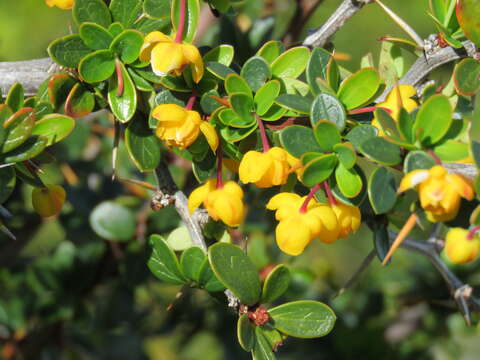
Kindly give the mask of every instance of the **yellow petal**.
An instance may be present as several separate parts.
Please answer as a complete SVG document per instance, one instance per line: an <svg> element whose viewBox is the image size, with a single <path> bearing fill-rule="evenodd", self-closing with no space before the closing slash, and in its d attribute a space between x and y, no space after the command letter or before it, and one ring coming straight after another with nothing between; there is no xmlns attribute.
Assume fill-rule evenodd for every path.
<svg viewBox="0 0 480 360"><path fill-rule="evenodd" d="M277 244L282 251L289 255L296 256L302 253L306 247L312 240L309 228L303 222L300 217L292 217L279 223L276 228L276 240Z"/></svg>
<svg viewBox="0 0 480 360"><path fill-rule="evenodd" d="M204 65L203 60L199 51L194 45L188 44L182 44L182 48L184 57L188 60L188 63L192 64L192 76L195 83L199 82L203 76L204 72Z"/></svg>
<svg viewBox="0 0 480 360"><path fill-rule="evenodd" d="M414 187L420 183L426 180L430 175L429 171L427 170L414 170L405 175L401 181L398 191L399 193L405 191Z"/></svg>
<svg viewBox="0 0 480 360"><path fill-rule="evenodd" d="M451 228L447 234L445 244L445 251L447 256L453 263L458 264L462 264L470 262L474 260L478 257L479 249L479 243L477 237L471 240L467 239L468 231L464 229L460 228Z"/></svg>
<svg viewBox="0 0 480 360"><path fill-rule="evenodd" d="M158 76L165 76L172 71L178 69L182 67L184 58L182 50L179 44L171 42L161 42L156 44L152 50L151 55L151 64L153 72Z"/></svg>
<svg viewBox="0 0 480 360"><path fill-rule="evenodd" d="M459 195L468 200L473 200L475 195L472 182L467 178L459 174L448 174L446 177L447 182L452 186Z"/></svg>
<svg viewBox="0 0 480 360"><path fill-rule="evenodd" d="M260 180L268 170L271 164L271 159L265 154L255 151L248 151L244 156L241 161L239 169L239 176L241 181L246 184L250 182L254 183Z"/></svg>
<svg viewBox="0 0 480 360"><path fill-rule="evenodd" d="M144 42L141 49L139 57L141 61L150 61L151 55L152 50L157 43L162 42L172 42L172 39L166 35L158 31L153 31L146 35L144 39Z"/></svg>
<svg viewBox="0 0 480 360"><path fill-rule="evenodd" d="M232 197L236 197L240 199L243 199L244 194L242 189L236 182L232 181L228 181L224 184L223 191L224 191L228 194L232 196Z"/></svg>
<svg viewBox="0 0 480 360"><path fill-rule="evenodd" d="M200 126L200 130L205 137L209 145L213 152L216 152L217 149L219 144L219 139L217 133L215 129L209 122L205 121L201 121Z"/></svg>
<svg viewBox="0 0 480 360"><path fill-rule="evenodd" d="M190 195L188 199L188 207L191 214L203 203L209 193L215 190L216 183L216 179L209 179L204 185L200 186L193 191Z"/></svg>
<svg viewBox="0 0 480 360"><path fill-rule="evenodd" d="M322 206L315 209L315 214L321 218L323 225L319 234L318 235L319 240L325 243L331 243L335 242L338 238L340 231L340 227L336 216L332 209L328 206Z"/></svg>
<svg viewBox="0 0 480 360"><path fill-rule="evenodd" d="M160 122L182 122L186 120L187 115L187 111L182 107L176 104L162 104L155 107L152 112L152 116Z"/></svg>
<svg viewBox="0 0 480 360"><path fill-rule="evenodd" d="M296 204L297 203L301 200L301 198L298 194L292 193L284 192L276 195L271 198L268 203L267 202L266 208L270 210L274 210L278 209L283 206L291 206L292 203Z"/></svg>

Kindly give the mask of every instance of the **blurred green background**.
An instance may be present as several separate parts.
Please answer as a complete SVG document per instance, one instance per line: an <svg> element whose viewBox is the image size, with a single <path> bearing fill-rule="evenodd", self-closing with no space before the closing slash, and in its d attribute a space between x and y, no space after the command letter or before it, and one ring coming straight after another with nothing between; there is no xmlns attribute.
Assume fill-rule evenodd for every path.
<svg viewBox="0 0 480 360"><path fill-rule="evenodd" d="M134 188L110 182L111 137L101 135L110 125L106 118L95 119L96 132L92 134L93 123L78 121L76 130L67 140L58 145L56 154L59 164L48 166L49 182L60 182L67 163L78 177L78 184L67 185L68 204L59 219L42 221L32 211L28 193L32 189L25 185L19 186L7 207L16 215L10 226L20 240L14 244L0 233L0 336L3 358L9 358L16 345L22 348L27 359L113 359L194 360L248 359L248 355L240 349L235 339L235 316L204 292L184 288L182 297L175 299L180 287L162 284L150 275L145 265L145 245L143 237L120 246L102 240L89 229L88 217L91 209L104 200L114 200L139 213L148 209L148 195ZM294 271L294 282L286 297L290 300L302 297L325 301L337 312L338 322L333 332L325 338L314 340L288 340L280 350L279 359L380 359L478 359L480 348L478 327L467 328L452 302L444 282L424 258L400 250L392 265L382 268L376 259L355 287L334 300L336 292L347 280L372 248L371 233L364 227L356 236L329 246L315 242L302 256L294 258L281 255L274 242L272 216L264 210L264 205L271 193L253 191L247 195L252 212L242 230L249 234L249 253L259 269L273 263L288 262ZM68 33L71 25L70 12L47 7L42 0L2 0L0 4L0 60L9 61L45 57L47 44L57 37ZM376 5L370 5L348 23L335 37L336 50L352 55L346 66L352 70L359 66L360 57L369 52L378 54L380 46L376 38L386 35L406 36ZM384 0L388 5L406 20L423 38L436 30L426 14L427 0ZM166 235L178 225L178 218L170 207L153 214L147 213L146 234L157 233ZM341 1L325 0L305 27L304 32L321 24ZM280 15L275 18L275 27L282 29L295 1L273 1L274 8ZM472 265L454 268L461 278L473 285L480 284L479 265ZM177 180L190 191L195 184L192 174L182 166L172 166ZM139 177L127 158L125 151L120 149L120 172L122 176ZM255 21L264 4L255 0L247 0L244 5L245 13ZM198 43L207 44L218 41L218 27L213 26Z"/></svg>

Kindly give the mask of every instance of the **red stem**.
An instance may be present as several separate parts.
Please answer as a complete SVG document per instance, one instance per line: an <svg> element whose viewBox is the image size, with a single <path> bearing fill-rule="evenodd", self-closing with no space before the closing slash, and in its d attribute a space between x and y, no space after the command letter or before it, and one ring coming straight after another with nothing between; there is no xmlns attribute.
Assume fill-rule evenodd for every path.
<svg viewBox="0 0 480 360"><path fill-rule="evenodd" d="M118 60L116 60L115 67L117 77L117 81L118 85L116 95L118 97L122 96L124 89L124 80L121 66L121 62Z"/></svg>
<svg viewBox="0 0 480 360"><path fill-rule="evenodd" d="M305 213L307 212L307 208L310 201L314 196L317 191L320 190L321 186L321 184L318 184L311 188L310 192L307 196L299 211L301 213Z"/></svg>
<svg viewBox="0 0 480 360"><path fill-rule="evenodd" d="M435 161L436 164L438 165L442 165L442 161L441 160L438 156L433 150L429 149L427 151L432 157Z"/></svg>
<svg viewBox="0 0 480 360"><path fill-rule="evenodd" d="M223 184L222 175L223 159L222 154L222 150L221 141L218 146L216 156L217 154L217 179L216 188L218 189L222 189L224 185Z"/></svg>
<svg viewBox="0 0 480 360"><path fill-rule="evenodd" d="M186 110L192 110L193 107L195 103L197 95L196 92L192 92L192 94L188 100L188 101L185 107Z"/></svg>
<svg viewBox="0 0 480 360"><path fill-rule="evenodd" d="M264 153L269 151L270 149L270 147L264 124L263 123L263 122L258 115L255 115L257 120L263 146L263 151Z"/></svg>
<svg viewBox="0 0 480 360"><path fill-rule="evenodd" d="M180 16L178 29L176 34L175 41L177 43L182 43L184 29L185 25L186 9L186 0L181 0L180 3Z"/></svg>
<svg viewBox="0 0 480 360"><path fill-rule="evenodd" d="M476 233L480 231L480 226L475 226L475 227L471 229L468 233L466 238L468 239L466 240L473 240L475 236Z"/></svg>
<svg viewBox="0 0 480 360"><path fill-rule="evenodd" d="M332 206L336 206L337 204L337 202L327 181L323 181L322 183L324 188L330 205Z"/></svg>
<svg viewBox="0 0 480 360"><path fill-rule="evenodd" d="M373 112L378 109L380 108L386 111L390 114L392 113L392 110L387 108L382 107L370 106L371 107L366 107L355 109L348 111L348 112L349 115L353 115L367 113Z"/></svg>

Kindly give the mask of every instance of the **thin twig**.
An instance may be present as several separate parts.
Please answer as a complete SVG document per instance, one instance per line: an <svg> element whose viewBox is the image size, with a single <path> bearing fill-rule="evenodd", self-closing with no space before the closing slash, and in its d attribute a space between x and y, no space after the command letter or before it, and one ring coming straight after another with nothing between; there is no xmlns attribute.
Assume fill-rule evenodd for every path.
<svg viewBox="0 0 480 360"><path fill-rule="evenodd" d="M360 276L368 267L376 256L376 252L373 248L369 253L364 259L357 270L356 270L350 278L345 284L342 288L340 288L336 294L334 295L334 299L335 298L341 295L347 290L357 281Z"/></svg>

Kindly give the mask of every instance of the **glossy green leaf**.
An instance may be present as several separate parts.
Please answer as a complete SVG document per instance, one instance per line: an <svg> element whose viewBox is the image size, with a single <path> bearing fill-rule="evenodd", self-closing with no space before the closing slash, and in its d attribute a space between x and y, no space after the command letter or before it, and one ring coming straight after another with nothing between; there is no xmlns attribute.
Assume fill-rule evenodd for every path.
<svg viewBox="0 0 480 360"><path fill-rule="evenodd" d="M417 137L425 146L431 146L438 142L448 131L452 122L453 112L448 98L443 95L439 94L431 97L422 105L417 115L414 126L414 130Z"/></svg>
<svg viewBox="0 0 480 360"><path fill-rule="evenodd" d="M135 235L136 223L135 216L131 210L124 206L111 201L104 201L95 207L89 217L90 225L97 235L105 239L112 241L120 241L124 242L129 240Z"/></svg>
<svg viewBox="0 0 480 360"><path fill-rule="evenodd" d="M361 143L359 149L362 153L371 159L382 164L387 165L395 165L401 162L401 151L400 147L394 144L389 142L381 137L372 137Z"/></svg>
<svg viewBox="0 0 480 360"><path fill-rule="evenodd" d="M178 227L171 232L170 233L165 240L168 245L172 250L177 251L183 251L193 246L193 243L191 239L190 234L186 226L183 225Z"/></svg>
<svg viewBox="0 0 480 360"><path fill-rule="evenodd" d="M143 36L141 32L134 30L129 29L124 31L117 36L116 36L110 46L110 50L118 55L123 63L129 64L135 61L138 57L140 53L141 48L143 44Z"/></svg>
<svg viewBox="0 0 480 360"><path fill-rule="evenodd" d="M332 152L335 145L341 143L341 135L337 128L335 124L327 120L321 120L316 123L314 130L314 134L317 141L321 149L325 152Z"/></svg>
<svg viewBox="0 0 480 360"><path fill-rule="evenodd" d="M312 105L312 99L304 97L298 95L286 94L282 94L275 99L275 103L289 110L296 112L300 114L310 114L310 109Z"/></svg>
<svg viewBox="0 0 480 360"><path fill-rule="evenodd" d="M280 133L279 139L282 147L294 157L299 158L305 153L310 152L322 152L322 150L318 144L315 138L314 133L312 129L304 126L296 125L292 125L294 126L289 126L283 129Z"/></svg>
<svg viewBox="0 0 480 360"><path fill-rule="evenodd" d="M285 49L285 47L283 43L279 41L275 40L271 40L262 45L262 47L257 51L256 55L262 57L268 64L272 64L274 60L278 58L280 55Z"/></svg>
<svg viewBox="0 0 480 360"><path fill-rule="evenodd" d="M156 277L163 281L170 283L179 285L185 283L186 281L181 271L180 265L175 254L160 235L151 235L149 238L149 244L151 248L151 253L147 263L150 270Z"/></svg>
<svg viewBox="0 0 480 360"><path fill-rule="evenodd" d="M312 104L311 111L310 113L312 126L315 126L318 121L322 120L326 120L330 121L336 125L339 131L343 131L346 123L346 116L345 109L337 98L331 95L325 94L319 94L315 99Z"/></svg>
<svg viewBox="0 0 480 360"><path fill-rule="evenodd" d="M444 162L457 162L464 161L470 157L469 144L462 142L454 140L448 140L434 147L434 151L437 156Z"/></svg>
<svg viewBox="0 0 480 360"><path fill-rule="evenodd" d="M13 166L6 167L0 168L0 204L4 203L8 199L12 193L15 187L16 183L16 174Z"/></svg>
<svg viewBox="0 0 480 360"><path fill-rule="evenodd" d="M377 108L377 110L375 110L375 117L380 125L384 133L389 137L399 138L401 137L400 133L397 128L397 124L396 122L390 115L387 111L381 108Z"/></svg>
<svg viewBox="0 0 480 360"><path fill-rule="evenodd" d="M204 63L211 62L216 62L228 67L231 64L234 57L234 50L233 46L224 44L209 50L203 57Z"/></svg>
<svg viewBox="0 0 480 360"><path fill-rule="evenodd" d="M312 187L316 185L329 178L333 172L338 162L338 160L335 154L326 154L316 159L311 161L305 165L304 170L302 176L302 182L308 187Z"/></svg>
<svg viewBox="0 0 480 360"><path fill-rule="evenodd" d="M60 65L69 68L76 68L80 62L87 54L91 53L91 49L87 47L79 35L73 34L75 35L69 35L55 40L51 43L47 49L48 53L53 60Z"/></svg>
<svg viewBox="0 0 480 360"><path fill-rule="evenodd" d="M226 140L228 142L236 142L241 140L245 138L255 131L256 127L257 128L255 123L253 123L253 125L249 127L237 128L229 127L221 128L220 131L222 138Z"/></svg>
<svg viewBox="0 0 480 360"><path fill-rule="evenodd" d="M270 67L266 60L259 56L255 56L247 60L243 66L240 74L246 81L250 87L255 93L257 91L271 78L272 74Z"/></svg>
<svg viewBox="0 0 480 360"><path fill-rule="evenodd" d="M479 78L480 74L480 62L472 58L465 58L458 63L455 67L453 75L454 77L454 83L455 89L458 94L466 96L473 96L477 92L480 87L480 82Z"/></svg>
<svg viewBox="0 0 480 360"><path fill-rule="evenodd" d="M320 302L308 300L302 300L283 304L269 310L269 313L272 319L274 327L284 333L291 336L301 338L312 338L325 336L332 330L336 320L334 312L326 305Z"/></svg>
<svg viewBox="0 0 480 360"><path fill-rule="evenodd" d="M53 113L54 109L51 103L49 102L45 102L41 101L43 102L37 102L34 109L36 117L41 118L46 115Z"/></svg>
<svg viewBox="0 0 480 360"><path fill-rule="evenodd" d="M287 113L287 109L279 106L280 105L273 104L266 113L264 113L260 118L264 121L276 121L283 117Z"/></svg>
<svg viewBox="0 0 480 360"><path fill-rule="evenodd" d="M384 225L376 224L373 230L373 234L374 246L377 256L382 262L390 249L390 239L387 227ZM387 263L388 264L392 261L389 259Z"/></svg>
<svg viewBox="0 0 480 360"><path fill-rule="evenodd" d="M79 31L80 36L85 44L92 50L97 50L108 49L113 39L113 37L109 31L102 26L95 23L86 22L81 24Z"/></svg>
<svg viewBox="0 0 480 360"><path fill-rule="evenodd" d="M192 90L186 83L183 77L173 76L168 75L163 77L159 78L155 75L152 73L155 77L155 78L150 76L147 80L160 84L167 89L174 91L181 92L185 92L190 93ZM158 79L158 81L151 81L156 78Z"/></svg>
<svg viewBox="0 0 480 360"><path fill-rule="evenodd" d="M236 112L229 108L224 108L226 109L221 110L218 116L220 120L224 125L231 126L237 128L249 128L255 124L255 120L251 118L249 119L245 119L239 116Z"/></svg>
<svg viewBox="0 0 480 360"><path fill-rule="evenodd" d="M360 176L353 167L348 169L341 163L339 163L335 171L335 177L337 185L340 191L345 197L349 198L353 198L359 195L362 189L363 185L362 180Z"/></svg>
<svg viewBox="0 0 480 360"><path fill-rule="evenodd" d="M16 148L22 144L27 140L31 133L35 122L35 116L34 112L32 108L22 108L9 117L4 123L3 126L5 130L3 144L1 148L1 153L6 153Z"/></svg>
<svg viewBox="0 0 480 360"><path fill-rule="evenodd" d="M291 275L289 270L287 266L280 264L275 267L268 275L263 285L261 301L263 303L270 303L274 301L278 298L283 295L288 288L291 280Z"/></svg>
<svg viewBox="0 0 480 360"><path fill-rule="evenodd" d="M324 91L322 91L317 82L318 77L324 80L328 79L327 78L327 66L331 56L329 52L322 48L316 47L312 52L306 71L306 75L307 81L313 94L317 95Z"/></svg>
<svg viewBox="0 0 480 360"><path fill-rule="evenodd" d="M300 80L292 78L283 77L278 79L283 83L286 93L289 94L295 95L299 95L303 97L309 97L310 89L308 84Z"/></svg>
<svg viewBox="0 0 480 360"><path fill-rule="evenodd" d="M113 37L115 37L121 33L124 29L124 27L121 23L117 22L113 22L109 27L108 30ZM131 0L127 0L129 1Z"/></svg>
<svg viewBox="0 0 480 360"><path fill-rule="evenodd" d="M111 15L109 10L107 6L103 0L75 0L72 12L73 18L78 26L79 24L86 22L92 22L102 26L106 28L111 24Z"/></svg>
<svg viewBox="0 0 480 360"><path fill-rule="evenodd" d="M377 135L378 131L376 127L369 125L360 125L355 127L346 135L346 139L352 143L356 150L359 150L362 143L369 139L374 137Z"/></svg>
<svg viewBox="0 0 480 360"><path fill-rule="evenodd" d="M236 93L230 95L229 101L232 108L244 121L251 122L255 121L253 114L254 106L253 99L249 96L242 93Z"/></svg>
<svg viewBox="0 0 480 360"><path fill-rule="evenodd" d="M114 115L120 122L125 123L131 119L135 113L137 104L137 96L135 87L123 64L119 63L123 79L123 93L118 97L118 80L116 76L112 77L109 82L108 93L108 100L111 110Z"/></svg>
<svg viewBox="0 0 480 360"><path fill-rule="evenodd" d="M427 153L423 151L412 151L408 153L404 161L404 173L408 173L414 170L425 169L429 169L435 165L435 160Z"/></svg>
<svg viewBox="0 0 480 360"><path fill-rule="evenodd" d="M272 350L272 346L267 338L264 334L260 326L255 326L255 340L253 350L252 352L253 360L275 360L276 358Z"/></svg>
<svg viewBox="0 0 480 360"><path fill-rule="evenodd" d="M220 63L216 62L206 62L205 65L206 69L211 73L217 77L222 80L225 80L226 78L229 74L235 74L235 71L234 71L230 68Z"/></svg>
<svg viewBox="0 0 480 360"><path fill-rule="evenodd" d="M340 86L338 93L338 97L348 110L360 107L361 106L370 102L378 91L381 81L379 73L374 68L364 68L359 70L344 80Z"/></svg>
<svg viewBox="0 0 480 360"><path fill-rule="evenodd" d="M51 77L48 83L48 88L47 92L50 103L54 106L54 109L60 109L61 105L66 101L72 89L78 81L69 75L64 73L59 73L61 74L56 74Z"/></svg>
<svg viewBox="0 0 480 360"><path fill-rule="evenodd" d="M280 92L281 86L279 80L271 80L266 83L258 89L254 97L254 104L256 111L256 113L260 116L264 115L271 107Z"/></svg>
<svg viewBox="0 0 480 360"><path fill-rule="evenodd" d="M7 94L6 101L5 99L5 104L14 112L16 112L21 109L24 105L24 93L23 86L19 83L17 82L12 85Z"/></svg>
<svg viewBox="0 0 480 360"><path fill-rule="evenodd" d="M308 48L304 47L295 47L288 50L282 54L272 62L271 66L273 75L279 77L296 78L302 74L306 67L310 58L310 52Z"/></svg>
<svg viewBox="0 0 480 360"><path fill-rule="evenodd" d="M90 83L100 82L106 80L111 77L115 70L115 57L112 51L108 50L98 50L86 56L80 61L79 68L79 73L83 80Z"/></svg>
<svg viewBox="0 0 480 360"><path fill-rule="evenodd" d="M328 63L327 68L327 77L326 79L329 86L336 92L338 91L341 78L341 71L337 63L333 57L331 57Z"/></svg>
<svg viewBox="0 0 480 360"><path fill-rule="evenodd" d="M171 10L171 1L159 0L145 0L143 6L143 11L148 17L156 19L167 18L170 16Z"/></svg>
<svg viewBox="0 0 480 360"><path fill-rule="evenodd" d="M258 302L261 293L260 282L257 271L250 259L238 246L226 243L217 243L209 247L208 253L209 259L212 269L217 277L243 304L252 305Z"/></svg>
<svg viewBox="0 0 480 360"><path fill-rule="evenodd" d="M344 143L339 143L334 145L332 150L336 153L340 163L346 168L348 169L352 168L355 164L357 158L356 153L351 143L346 142Z"/></svg>
<svg viewBox="0 0 480 360"><path fill-rule="evenodd" d="M193 42L198 27L198 23L200 14L200 4L199 0L186 0L186 11L184 23L185 25L183 36L183 41L188 43ZM175 34L179 26L180 14L181 0L172 0L171 11L171 22L173 26L173 31Z"/></svg>
<svg viewBox="0 0 480 360"><path fill-rule="evenodd" d="M202 111L206 114L211 114L216 110L222 106L222 104L217 101L214 97L220 98L220 95L217 90L211 90L209 91L204 93L201 98L200 101L200 105L202 109Z"/></svg>
<svg viewBox="0 0 480 360"><path fill-rule="evenodd" d="M204 261L200 270L199 282L204 289L210 292L218 292L223 291L226 289L222 282L219 281L219 280L213 271L207 257Z"/></svg>
<svg viewBox="0 0 480 360"><path fill-rule="evenodd" d="M197 282L199 281L201 268L206 258L205 253L198 247L194 246L185 250L182 254L180 260L180 264L182 272L186 278Z"/></svg>
<svg viewBox="0 0 480 360"><path fill-rule="evenodd" d="M239 317L237 324L237 333L238 341L240 345L244 350L248 352L252 350L254 346L255 342L255 327L248 318L247 314L244 314Z"/></svg>
<svg viewBox="0 0 480 360"><path fill-rule="evenodd" d="M145 34L147 34L154 31L165 31L168 26L169 29L170 25L170 18L154 19L146 18L142 18L142 19L138 21L134 24L134 28L140 31Z"/></svg>
<svg viewBox="0 0 480 360"><path fill-rule="evenodd" d="M131 159L140 171L153 171L159 164L161 157L161 144L159 140L148 126L146 121L142 116L133 118L125 132L125 143Z"/></svg>
<svg viewBox="0 0 480 360"><path fill-rule="evenodd" d="M47 139L43 137L39 136L31 136L19 146L12 150L0 156L0 163L12 163L25 161L30 159L40 154L45 148L47 144Z"/></svg>
<svg viewBox="0 0 480 360"><path fill-rule="evenodd" d="M397 188L393 174L387 167L378 167L373 171L368 180L368 193L371 205L376 214L381 214L386 213L394 207L397 199Z"/></svg>
<svg viewBox="0 0 480 360"><path fill-rule="evenodd" d="M251 98L252 96L252 91L246 81L240 75L236 74L231 74L226 77L225 82L225 89L227 93L227 94L231 95L235 93L239 93L244 94L249 97Z"/></svg>
<svg viewBox="0 0 480 360"><path fill-rule="evenodd" d="M83 117L91 113L95 106L95 95L80 83L76 83L70 92L66 100L65 105L65 114L74 118Z"/></svg>
<svg viewBox="0 0 480 360"><path fill-rule="evenodd" d="M50 146L62 140L66 137L72 132L75 127L75 121L71 117L60 114L51 114L44 116L40 121L36 121L32 131L32 135L41 135L47 139L47 146Z"/></svg>
<svg viewBox="0 0 480 360"><path fill-rule="evenodd" d="M132 27L137 19L139 18L142 13L142 5L141 1L135 0L111 0L109 7L111 13L114 21L123 24L127 28ZM169 2L164 1L162 2L169 4ZM169 12L165 15L168 16Z"/></svg>
<svg viewBox="0 0 480 360"><path fill-rule="evenodd" d="M0 125L2 128L6 120L8 120L13 114L13 112L8 105L4 104L0 104Z"/></svg>

